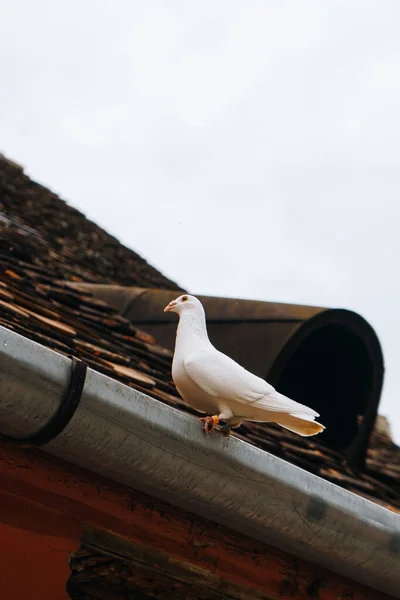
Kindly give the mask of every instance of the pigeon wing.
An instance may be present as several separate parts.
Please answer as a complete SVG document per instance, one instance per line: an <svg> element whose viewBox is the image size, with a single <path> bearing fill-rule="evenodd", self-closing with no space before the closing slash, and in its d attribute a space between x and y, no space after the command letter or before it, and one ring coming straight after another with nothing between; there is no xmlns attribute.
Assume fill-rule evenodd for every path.
<svg viewBox="0 0 400 600"><path fill-rule="evenodd" d="M217 350L213 348L205 348L193 354L184 361L185 372L189 378L205 392L211 396L222 398L226 400L239 401L246 403L252 403L263 398L267 393L275 392L274 388L262 379L250 373L230 358Z"/></svg>
<svg viewBox="0 0 400 600"><path fill-rule="evenodd" d="M303 418L313 420L313 416L319 416L315 411L294 401L279 393L267 382L246 370L228 356L211 347L203 349L191 355L184 362L184 368L188 377L207 394L225 400L229 405L229 401L241 402L255 408L273 412L285 412Z"/></svg>

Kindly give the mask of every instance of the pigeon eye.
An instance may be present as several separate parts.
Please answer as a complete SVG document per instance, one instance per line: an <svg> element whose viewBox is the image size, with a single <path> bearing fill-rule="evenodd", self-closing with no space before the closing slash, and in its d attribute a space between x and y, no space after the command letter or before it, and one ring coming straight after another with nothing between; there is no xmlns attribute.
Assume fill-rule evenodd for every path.
<svg viewBox="0 0 400 600"><path fill-rule="evenodd" d="M184 302L188 301L188 296L183 296L182 298L182 302Z"/></svg>

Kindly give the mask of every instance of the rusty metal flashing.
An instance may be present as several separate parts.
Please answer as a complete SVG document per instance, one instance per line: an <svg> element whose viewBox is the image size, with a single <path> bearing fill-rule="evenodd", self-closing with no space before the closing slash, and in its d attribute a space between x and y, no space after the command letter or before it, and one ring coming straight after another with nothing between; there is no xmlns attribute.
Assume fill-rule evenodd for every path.
<svg viewBox="0 0 400 600"><path fill-rule="evenodd" d="M53 440L43 447L45 451L104 476L182 508L258 540L283 550L389 594L400 595L400 516L237 439L217 435L204 438L196 419L92 370L88 369L81 402L68 426ZM71 367L70 360L5 328L0 328L0 429L3 434L11 436L28 436L49 419L57 409L68 381Z"/></svg>

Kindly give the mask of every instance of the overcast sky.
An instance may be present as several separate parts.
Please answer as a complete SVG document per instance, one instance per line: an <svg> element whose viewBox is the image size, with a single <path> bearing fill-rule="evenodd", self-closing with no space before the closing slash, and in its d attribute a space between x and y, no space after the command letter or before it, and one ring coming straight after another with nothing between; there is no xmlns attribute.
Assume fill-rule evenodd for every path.
<svg viewBox="0 0 400 600"><path fill-rule="evenodd" d="M380 412L389 416L396 439L400 443L400 236L400 2L396 0L244 0L164 0L67 0L2 0L0 24L0 151L21 163L32 177L44 183L191 292L347 308L360 312L376 330L383 345L387 372Z"/></svg>

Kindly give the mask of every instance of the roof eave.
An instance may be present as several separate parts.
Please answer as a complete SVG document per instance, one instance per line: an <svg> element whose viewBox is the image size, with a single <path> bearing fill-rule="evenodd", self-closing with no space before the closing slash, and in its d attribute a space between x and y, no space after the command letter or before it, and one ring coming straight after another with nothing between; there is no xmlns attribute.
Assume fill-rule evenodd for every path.
<svg viewBox="0 0 400 600"><path fill-rule="evenodd" d="M328 482L236 438L228 439L219 435L204 437L196 419L147 396L93 370L88 369L83 395L75 415L64 431L43 447L45 451L123 484L146 493L253 538L286 551L386 593L396 595L400 590L400 516L388 510ZM26 436L35 432L54 413L68 384L71 360L7 329L0 327L0 420L2 433L11 436Z"/></svg>

